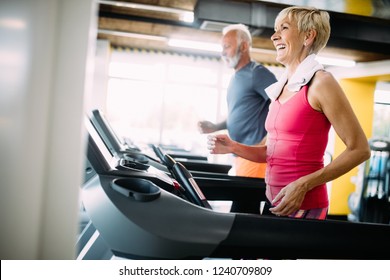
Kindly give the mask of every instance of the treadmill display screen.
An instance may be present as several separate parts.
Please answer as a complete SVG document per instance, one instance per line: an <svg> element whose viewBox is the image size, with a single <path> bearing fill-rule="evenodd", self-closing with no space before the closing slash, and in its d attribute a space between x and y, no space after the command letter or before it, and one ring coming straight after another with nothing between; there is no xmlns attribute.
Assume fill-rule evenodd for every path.
<svg viewBox="0 0 390 280"><path fill-rule="evenodd" d="M92 113L91 121L94 126L99 134L103 139L106 144L108 145L108 149L114 154L120 151L124 145L124 144L115 133L113 129L105 118L101 113L99 110L93 110Z"/></svg>
<svg viewBox="0 0 390 280"><path fill-rule="evenodd" d="M117 166L118 159L112 151L110 151L99 135L95 128L92 124L88 118L85 118L85 125L88 132L90 138L89 141L93 140L93 143L89 143L89 145L94 145L96 149L94 149L94 153L97 157L99 153L100 155L99 161L107 168L104 169L112 169L116 167L114 166Z"/></svg>

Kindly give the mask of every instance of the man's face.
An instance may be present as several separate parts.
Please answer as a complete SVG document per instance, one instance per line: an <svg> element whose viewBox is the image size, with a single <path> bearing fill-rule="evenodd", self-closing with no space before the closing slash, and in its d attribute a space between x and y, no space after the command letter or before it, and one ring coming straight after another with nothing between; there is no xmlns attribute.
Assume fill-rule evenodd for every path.
<svg viewBox="0 0 390 280"><path fill-rule="evenodd" d="M229 31L222 39L222 56L223 60L227 63L229 67L234 68L236 67L241 57L240 48L240 47L237 43L237 35L235 31Z"/></svg>

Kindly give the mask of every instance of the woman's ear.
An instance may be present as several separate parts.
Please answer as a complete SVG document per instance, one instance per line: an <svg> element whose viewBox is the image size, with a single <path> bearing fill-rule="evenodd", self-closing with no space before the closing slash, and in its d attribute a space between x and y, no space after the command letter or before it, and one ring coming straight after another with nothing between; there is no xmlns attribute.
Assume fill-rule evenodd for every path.
<svg viewBox="0 0 390 280"><path fill-rule="evenodd" d="M307 46L312 44L317 34L317 31L313 29L312 29L308 31L307 31L305 35L305 38L304 45Z"/></svg>

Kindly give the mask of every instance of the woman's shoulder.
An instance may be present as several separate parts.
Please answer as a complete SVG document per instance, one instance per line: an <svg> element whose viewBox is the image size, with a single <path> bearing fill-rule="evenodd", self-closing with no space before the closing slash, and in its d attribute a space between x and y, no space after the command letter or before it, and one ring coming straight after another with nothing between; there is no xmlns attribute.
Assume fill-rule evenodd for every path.
<svg viewBox="0 0 390 280"><path fill-rule="evenodd" d="M310 84L308 91L308 95L309 101L313 108L319 111L323 111L323 107L326 102L334 102L338 95L340 91L340 87L338 83L334 77L330 72L323 70L318 70L314 76Z"/></svg>
<svg viewBox="0 0 390 280"><path fill-rule="evenodd" d="M309 88L313 91L311 92L315 92L319 94L329 91L331 89L335 89L339 87L338 83L334 77L331 73L325 70L318 70L313 77Z"/></svg>
<svg viewBox="0 0 390 280"><path fill-rule="evenodd" d="M311 86L322 86L331 84L336 82L336 80L333 75L329 72L325 70L320 70L315 73L311 82Z"/></svg>

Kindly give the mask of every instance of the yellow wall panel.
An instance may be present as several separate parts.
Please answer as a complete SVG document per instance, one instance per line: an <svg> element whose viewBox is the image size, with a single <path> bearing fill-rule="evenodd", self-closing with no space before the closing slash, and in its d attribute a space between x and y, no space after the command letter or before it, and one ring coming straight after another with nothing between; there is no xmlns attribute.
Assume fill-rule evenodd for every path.
<svg viewBox="0 0 390 280"><path fill-rule="evenodd" d="M372 0L357 0L359 1L353 0L345 0L345 11L348 13L360 15L369 16L373 15L374 10L373 7Z"/></svg>
<svg viewBox="0 0 390 280"><path fill-rule="evenodd" d="M341 86L345 92L360 123L368 139L372 137L372 130L374 103L374 94L376 85L376 81L372 81L361 79L345 79L340 81ZM348 173L333 181L332 183L330 195L330 209L329 214L336 215L347 215L350 211L348 207L348 195L355 190L355 185L351 182L351 178L357 174L358 168L356 167ZM337 157L345 148L344 144L338 136L336 135L333 158Z"/></svg>

